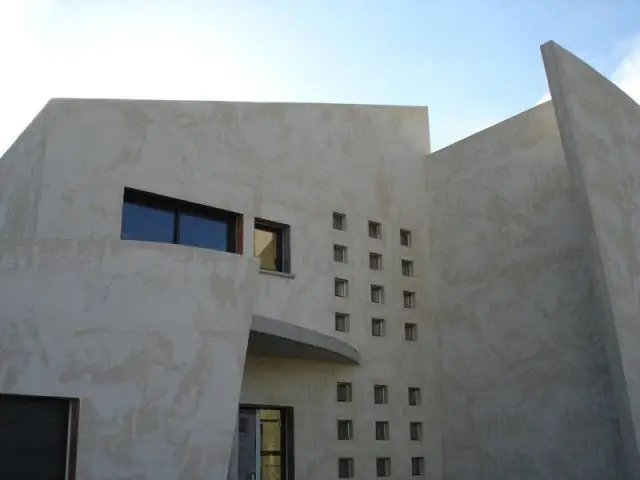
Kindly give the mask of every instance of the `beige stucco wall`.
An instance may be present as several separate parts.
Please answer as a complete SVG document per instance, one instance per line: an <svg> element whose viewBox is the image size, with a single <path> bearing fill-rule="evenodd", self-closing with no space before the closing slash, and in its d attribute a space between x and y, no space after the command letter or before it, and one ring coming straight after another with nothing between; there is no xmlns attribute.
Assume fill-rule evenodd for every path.
<svg viewBox="0 0 640 480"><path fill-rule="evenodd" d="M594 318L598 314L585 259L585 228L578 215L551 103L543 104L427 157L427 174L430 274L430 314L439 327L441 360L443 444L443 478L594 479L618 479L616 418L604 348Z"/></svg>
<svg viewBox="0 0 640 480"><path fill-rule="evenodd" d="M574 180L576 195L581 203L581 213L589 226L589 235L591 242L592 272L600 293L600 300L605 314L601 317L603 329L607 334L607 349L612 370L627 460L634 478L640 478L640 458L638 448L640 436L640 261L638 254L640 247L640 106L600 74L565 50L551 42L543 46L543 55L563 143Z"/></svg>
<svg viewBox="0 0 640 480"><path fill-rule="evenodd" d="M257 263L252 259L216 252L178 246L103 240L79 240L48 239L29 241L0 240L0 303L2 310L0 325L0 392L80 398L77 478L90 480L105 479L200 479L225 478L232 441L246 347L257 283Z"/></svg>
<svg viewBox="0 0 640 480"><path fill-rule="evenodd" d="M264 403L295 407L296 477L311 480L337 476L338 456L354 456L357 479L371 478L375 473L375 453L391 457L394 476L410 475L410 456L425 456L429 478L440 478L440 424L436 392L437 338L427 312L425 240L428 234L419 205L426 205L424 185L424 156L429 150L428 121L426 108L365 106L91 100L53 100L47 105L44 129L29 143L41 156L41 179L35 204L37 219L32 228L19 230L22 238L66 238L119 243L123 187L133 187L244 214L244 257L253 256L253 218L258 217L291 225L291 277L258 274L252 313L298 325L342 340L360 350L361 366L351 367L292 359L248 358L244 373L241 402ZM354 403L345 406L336 403L336 381L354 381ZM355 420L355 440L339 443L335 423L341 417ZM374 441L374 420L390 420L392 442ZM376 382L390 386L390 404L376 407L373 402L373 386ZM348 299L335 299L332 284L336 275L350 280ZM350 332L341 333L334 330L334 311L351 313ZM422 443L409 442L409 421L423 421L425 438ZM368 297L371 283L385 286L385 305L372 305ZM333 242L349 246L347 265L333 263ZM419 342L404 341L404 321L419 323ZM402 304L403 288L417 292L417 309L406 312ZM386 318L386 337L371 337L372 316ZM332 211L346 213L348 229L342 232L332 230ZM422 388L422 407L408 407L408 386ZM369 271L368 252L383 253L383 272ZM401 276L400 258L415 260L415 279ZM382 223L382 240L368 239L368 220ZM400 247L399 229L412 230L412 248ZM3 202L22 203L22 197L11 194ZM325 418L321 425L316 419L320 411ZM11 223L5 230L18 231Z"/></svg>

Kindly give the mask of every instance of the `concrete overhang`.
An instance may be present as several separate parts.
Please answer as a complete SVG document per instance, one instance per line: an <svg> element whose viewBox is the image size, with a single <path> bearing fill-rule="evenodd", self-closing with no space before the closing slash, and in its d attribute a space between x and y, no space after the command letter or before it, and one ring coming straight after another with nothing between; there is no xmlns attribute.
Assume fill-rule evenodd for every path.
<svg viewBox="0 0 640 480"><path fill-rule="evenodd" d="M337 363L360 364L360 356L357 350L345 342L309 329L266 317L254 315L250 332L247 353L249 354L312 359Z"/></svg>

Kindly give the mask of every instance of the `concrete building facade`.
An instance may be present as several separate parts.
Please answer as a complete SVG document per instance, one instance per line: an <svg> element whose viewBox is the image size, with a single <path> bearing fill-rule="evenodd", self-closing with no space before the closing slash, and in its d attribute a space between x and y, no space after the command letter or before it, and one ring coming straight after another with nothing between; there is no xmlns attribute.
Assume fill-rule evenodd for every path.
<svg viewBox="0 0 640 480"><path fill-rule="evenodd" d="M542 47L553 100L432 154L427 108L417 107L52 99L0 161L0 467L7 469L49 468L50 478L275 480L348 478L443 479L496 478L638 478L638 325L635 178L640 160L640 107L576 58L552 43ZM16 452L48 452L41 462L21 462ZM39 440L15 432L58 425Z"/></svg>

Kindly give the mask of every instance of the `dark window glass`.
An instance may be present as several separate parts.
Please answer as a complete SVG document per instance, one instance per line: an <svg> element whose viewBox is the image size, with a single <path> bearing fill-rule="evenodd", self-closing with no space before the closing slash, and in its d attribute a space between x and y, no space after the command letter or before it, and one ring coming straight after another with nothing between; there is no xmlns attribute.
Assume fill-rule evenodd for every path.
<svg viewBox="0 0 640 480"><path fill-rule="evenodd" d="M173 243L174 239L174 212L137 204L133 203L124 203L123 207L122 226L122 238L128 240L133 240L168 243Z"/></svg>
<svg viewBox="0 0 640 480"><path fill-rule="evenodd" d="M232 226L228 220L222 220L204 217L186 213L181 213L179 217L179 226L178 243L183 245L225 251L230 251L229 239L230 229Z"/></svg>

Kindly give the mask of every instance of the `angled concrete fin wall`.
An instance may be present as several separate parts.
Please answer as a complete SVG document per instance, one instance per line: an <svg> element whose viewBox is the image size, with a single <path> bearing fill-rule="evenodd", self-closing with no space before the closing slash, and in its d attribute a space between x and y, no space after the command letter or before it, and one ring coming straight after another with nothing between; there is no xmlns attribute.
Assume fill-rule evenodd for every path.
<svg viewBox="0 0 640 480"><path fill-rule="evenodd" d="M136 242L52 239L31 241L0 241L0 392L7 393L81 398L80 410L77 478L82 479L223 479L226 475L235 427L247 344L257 286L257 262L250 258L218 252L177 246Z"/></svg>
<svg viewBox="0 0 640 480"><path fill-rule="evenodd" d="M430 315L438 324L440 339L443 439L443 479L618 479L616 457L620 441L610 416L615 416L605 350L596 331L595 304L588 275L584 242L584 227L577 215L552 105L548 102L433 154L426 158L429 232Z"/></svg>
<svg viewBox="0 0 640 480"><path fill-rule="evenodd" d="M554 43L550 41L541 48L566 158L571 172L575 190L581 202L580 212L588 222L591 248L591 270L598 288L600 302L604 312L602 318L611 368L627 462L633 478L640 478L640 460L638 448L640 435L640 106L604 77L580 60Z"/></svg>

